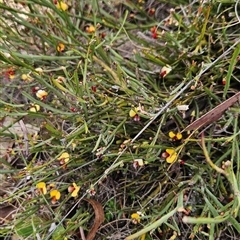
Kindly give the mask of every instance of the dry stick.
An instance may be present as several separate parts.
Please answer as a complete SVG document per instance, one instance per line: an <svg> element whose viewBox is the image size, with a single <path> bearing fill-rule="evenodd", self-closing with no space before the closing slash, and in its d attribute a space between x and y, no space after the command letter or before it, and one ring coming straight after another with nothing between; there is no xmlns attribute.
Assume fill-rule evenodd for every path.
<svg viewBox="0 0 240 240"><path fill-rule="evenodd" d="M133 143L149 126L153 121L157 118L171 105L173 101L183 93L195 80L195 79L199 79L202 75L204 73L209 69L216 63L221 59L227 55L239 42L240 44L240 39L235 43L227 50L222 54L214 61L210 64L203 70L193 79L189 81L189 83L182 89L165 105L149 122L132 140L131 143ZM93 184L93 186L97 185L103 178L105 178L108 173L113 169L116 164L118 160L122 155L128 148L128 146L127 145L114 161L111 165L97 181ZM69 211L61 220L53 231L47 236L46 236L45 240L49 240L51 237L53 233L62 222L66 219L69 214L83 199L87 194L86 192L73 206Z"/></svg>
<svg viewBox="0 0 240 240"><path fill-rule="evenodd" d="M196 120L186 127L183 131L186 131L199 129L199 128L209 124L217 120L222 116L224 112L236 102L239 100L240 100L240 92L237 93L214 108Z"/></svg>
<svg viewBox="0 0 240 240"><path fill-rule="evenodd" d="M80 232L80 235L82 240L86 240L86 238L84 232L83 227L80 226L79 228Z"/></svg>

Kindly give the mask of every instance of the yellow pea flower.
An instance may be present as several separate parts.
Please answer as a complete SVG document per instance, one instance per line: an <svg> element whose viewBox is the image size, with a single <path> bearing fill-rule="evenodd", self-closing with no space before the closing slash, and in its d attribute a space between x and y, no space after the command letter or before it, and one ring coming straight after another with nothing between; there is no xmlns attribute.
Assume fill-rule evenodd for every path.
<svg viewBox="0 0 240 240"><path fill-rule="evenodd" d="M56 200L59 200L61 196L61 194L58 190L54 189L55 190L51 190L50 193L51 200L52 204L54 204L58 201Z"/></svg>
<svg viewBox="0 0 240 240"><path fill-rule="evenodd" d="M61 1L57 1L56 6L59 10L66 11L68 8L68 6L65 2Z"/></svg>
<svg viewBox="0 0 240 240"><path fill-rule="evenodd" d="M138 115L137 114L140 109L139 107L135 107L135 108L130 110L129 112L129 116L133 118L134 117L136 116L134 115Z"/></svg>
<svg viewBox="0 0 240 240"><path fill-rule="evenodd" d="M43 69L39 67L34 69L36 70L35 71L40 74L44 73L43 72Z"/></svg>
<svg viewBox="0 0 240 240"><path fill-rule="evenodd" d="M27 74L22 74L21 79L24 81L28 82L32 82L33 81L33 77L31 77L29 73Z"/></svg>
<svg viewBox="0 0 240 240"><path fill-rule="evenodd" d="M96 30L94 26L92 25L90 25L86 27L86 32L89 33L94 33Z"/></svg>
<svg viewBox="0 0 240 240"><path fill-rule="evenodd" d="M57 51L59 52L63 52L65 49L65 45L63 43L59 43L57 46Z"/></svg>
<svg viewBox="0 0 240 240"><path fill-rule="evenodd" d="M177 152L173 149L166 149L166 152L168 155L166 158L167 163L172 163L176 161L177 156Z"/></svg>
<svg viewBox="0 0 240 240"><path fill-rule="evenodd" d="M40 110L40 106L37 104L32 104L30 108L29 109L30 112L38 112Z"/></svg>
<svg viewBox="0 0 240 240"><path fill-rule="evenodd" d="M176 134L172 131L169 132L169 136L172 140L176 141L177 140L181 140L182 138L182 134L178 132L177 134L176 132Z"/></svg>
<svg viewBox="0 0 240 240"><path fill-rule="evenodd" d="M132 221L135 225L136 224L140 223L141 219L141 217L139 213L133 213L131 216Z"/></svg>
<svg viewBox="0 0 240 240"><path fill-rule="evenodd" d="M69 161L70 157L68 153L67 152L63 152L65 153L62 153L60 157L56 158L60 161L64 161L62 162L67 163Z"/></svg>
<svg viewBox="0 0 240 240"><path fill-rule="evenodd" d="M37 183L36 187L42 194L46 194L47 192L46 183L44 182L41 182Z"/></svg>
<svg viewBox="0 0 240 240"><path fill-rule="evenodd" d="M40 99L41 100L47 99L46 98L48 94L46 91L40 89L40 91L39 89L36 93L36 97Z"/></svg>
<svg viewBox="0 0 240 240"><path fill-rule="evenodd" d="M78 193L80 189L80 187L75 184L77 183L73 183L72 185L68 187L68 192L71 193L72 198L73 197L77 197Z"/></svg>
<svg viewBox="0 0 240 240"><path fill-rule="evenodd" d="M168 74L170 73L172 69L171 66L168 65L163 67L162 68L160 72L160 76L163 78Z"/></svg>
<svg viewBox="0 0 240 240"><path fill-rule="evenodd" d="M15 71L11 68L10 68L5 72L5 76L9 79L11 80L15 78Z"/></svg>
<svg viewBox="0 0 240 240"><path fill-rule="evenodd" d="M141 167L145 165L144 164L143 159L134 159L133 166L136 170L137 167Z"/></svg>

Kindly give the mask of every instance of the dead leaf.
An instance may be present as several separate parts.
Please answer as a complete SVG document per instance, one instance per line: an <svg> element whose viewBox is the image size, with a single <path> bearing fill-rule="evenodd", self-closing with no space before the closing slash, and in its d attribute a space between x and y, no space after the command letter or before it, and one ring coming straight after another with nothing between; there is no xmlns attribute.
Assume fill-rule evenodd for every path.
<svg viewBox="0 0 240 240"><path fill-rule="evenodd" d="M29 137L34 135L40 131L40 128L34 126L30 124L25 124L22 119L16 122L17 121L13 118L8 116L3 118L0 122L0 132L2 131L3 133L8 134L10 133L19 137L23 137L25 141L23 148L22 146L24 156L28 156L29 154ZM0 157L8 156L8 152L9 148L11 148L13 144L10 137L7 139L9 139L5 144L1 142L0 143Z"/></svg>
<svg viewBox="0 0 240 240"><path fill-rule="evenodd" d="M26 130L26 133L31 135L35 134L35 133L40 131L40 128L38 127L36 127L30 124L24 124L22 122L22 120L21 120L17 122L16 121L14 118L8 116L1 120L0 132L3 128L8 128L2 132L5 133L11 133L20 137L24 136ZM24 125L24 127L22 126Z"/></svg>
<svg viewBox="0 0 240 240"><path fill-rule="evenodd" d="M196 120L186 127L183 131L195 130L207 125L217 120L222 116L224 112L236 102L239 100L240 100L240 92L239 92L234 95L217 106Z"/></svg>
<svg viewBox="0 0 240 240"><path fill-rule="evenodd" d="M98 229L103 222L104 220L104 212L101 204L98 202L92 199L90 199L84 198L84 200L91 204L92 208L93 207L95 215L94 223L92 227L88 233L86 240L94 240L94 238L96 234Z"/></svg>

